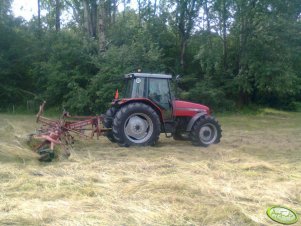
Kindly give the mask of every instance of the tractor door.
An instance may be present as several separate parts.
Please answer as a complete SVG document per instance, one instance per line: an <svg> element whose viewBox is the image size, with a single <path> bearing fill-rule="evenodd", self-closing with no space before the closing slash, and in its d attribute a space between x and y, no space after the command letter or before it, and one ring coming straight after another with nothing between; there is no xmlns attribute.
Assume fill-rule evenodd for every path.
<svg viewBox="0 0 301 226"><path fill-rule="evenodd" d="M148 78L148 98L150 99L160 107L163 113L163 117L165 121L167 120L171 120L172 118L172 105L169 81L168 79L156 78Z"/></svg>

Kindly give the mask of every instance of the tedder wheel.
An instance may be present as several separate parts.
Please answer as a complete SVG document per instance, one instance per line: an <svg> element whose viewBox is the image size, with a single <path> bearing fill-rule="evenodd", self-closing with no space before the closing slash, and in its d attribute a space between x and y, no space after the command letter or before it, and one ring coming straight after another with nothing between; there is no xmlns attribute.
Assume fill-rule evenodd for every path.
<svg viewBox="0 0 301 226"><path fill-rule="evenodd" d="M39 157L39 161L44 162L50 162L55 158L55 154L53 150L50 149L50 144L51 143L47 142L45 143L41 146L39 148L37 151L37 152L40 156Z"/></svg>
<svg viewBox="0 0 301 226"><path fill-rule="evenodd" d="M222 131L220 126L218 122L214 117L210 116L205 116L196 121L192 128L191 133L191 137L192 143L193 145L206 147L210 145L211 144L216 144L220 142L221 134Z"/></svg>
<svg viewBox="0 0 301 226"><path fill-rule="evenodd" d="M109 108L107 111L106 111L103 123L104 127L108 128L112 128L113 120L113 118L116 112L116 108L114 107ZM116 141L113 135L113 134L112 130L108 131L107 131L105 135L106 135L106 136L111 142L115 143Z"/></svg>
<svg viewBox="0 0 301 226"><path fill-rule="evenodd" d="M113 121L113 125L112 129L114 137L119 145L127 147L132 145L141 146L154 145L158 141L160 133L160 122L159 117L155 110L149 106L143 103L131 103L120 108L116 114Z"/></svg>

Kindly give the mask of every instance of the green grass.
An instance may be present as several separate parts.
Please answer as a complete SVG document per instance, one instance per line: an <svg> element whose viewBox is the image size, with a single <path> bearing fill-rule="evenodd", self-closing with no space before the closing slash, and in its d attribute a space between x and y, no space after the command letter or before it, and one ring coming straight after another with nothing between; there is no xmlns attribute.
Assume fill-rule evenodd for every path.
<svg viewBox="0 0 301 226"><path fill-rule="evenodd" d="M267 217L265 211L272 205L283 205L291 208L301 215L301 113L291 113L264 108L255 115L245 114L222 115L218 117L223 129L222 143L206 148L193 147L189 142L174 141L161 136L159 144L155 147L137 148L121 148L103 138L99 140L77 142L69 159L60 159L50 163L39 163L36 156L26 145L26 134L34 130L36 126L34 116L10 115L0 114L0 225L167 225L273 225L272 221Z"/></svg>

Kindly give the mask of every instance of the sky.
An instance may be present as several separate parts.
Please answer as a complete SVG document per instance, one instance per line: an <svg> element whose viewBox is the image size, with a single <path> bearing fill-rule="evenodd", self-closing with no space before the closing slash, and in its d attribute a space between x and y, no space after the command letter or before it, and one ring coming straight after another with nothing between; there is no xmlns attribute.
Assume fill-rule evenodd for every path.
<svg viewBox="0 0 301 226"><path fill-rule="evenodd" d="M37 0L14 0L12 5L12 9L14 16L18 17L20 16L24 18L25 20L29 21L32 17L33 15L37 16L38 9L37 8Z"/></svg>
<svg viewBox="0 0 301 226"><path fill-rule="evenodd" d="M37 0L14 0L12 5L12 9L14 16L18 17L20 16L24 18L25 20L29 21L33 16L37 16L38 13ZM131 7L136 8L137 8L135 0L131 2ZM118 7L119 12L120 11L123 10L123 7L121 3ZM46 11L41 10L41 15L46 15ZM70 17L67 15L62 15L63 18L68 17Z"/></svg>

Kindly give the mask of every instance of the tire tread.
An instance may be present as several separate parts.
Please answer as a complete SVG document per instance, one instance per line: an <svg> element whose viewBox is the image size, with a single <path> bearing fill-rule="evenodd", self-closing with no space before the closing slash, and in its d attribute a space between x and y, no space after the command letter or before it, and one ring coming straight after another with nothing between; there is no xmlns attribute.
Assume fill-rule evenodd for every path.
<svg viewBox="0 0 301 226"><path fill-rule="evenodd" d="M152 146L156 144L159 139L160 133L160 122L159 117L155 110L148 105L147 105L143 103L137 102L135 103L131 103L120 108L117 112L113 121L112 131L113 133L114 138L120 146L124 147L128 147L132 145L143 146ZM123 128L121 128L123 124L123 120L127 120L126 119L130 114L135 113L136 109L136 112L141 111L146 112L151 116L153 116L154 120L154 131L155 135L152 135L150 139L146 142L141 144L136 144L126 139L125 135L122 132Z"/></svg>
<svg viewBox="0 0 301 226"><path fill-rule="evenodd" d="M192 144L196 146L200 146L207 147L210 145L208 144L204 144L199 138L199 130L200 128L204 123L209 121L210 122L216 126L217 132L217 137L213 144L215 144L219 143L222 136L222 132L221 127L219 123L214 117L207 115L205 115L196 121L193 126L190 135Z"/></svg>

